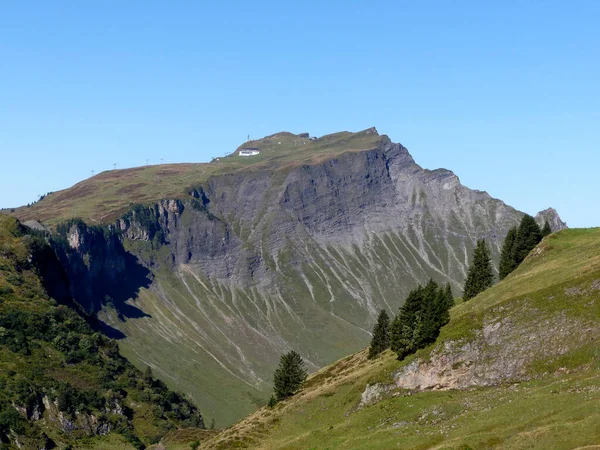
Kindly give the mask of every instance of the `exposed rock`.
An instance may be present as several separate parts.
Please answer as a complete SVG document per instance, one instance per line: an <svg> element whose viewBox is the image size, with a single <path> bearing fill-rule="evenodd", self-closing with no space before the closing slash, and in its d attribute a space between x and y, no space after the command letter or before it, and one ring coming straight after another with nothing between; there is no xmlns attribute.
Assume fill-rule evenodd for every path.
<svg viewBox="0 0 600 450"><path fill-rule="evenodd" d="M367 385L365 389L361 395L361 400L359 404L359 408L371 405L379 402L394 386L387 385L380 383L376 383L371 385Z"/></svg>
<svg viewBox="0 0 600 450"><path fill-rule="evenodd" d="M50 229L38 221L34 220L29 220L24 222L23 221L23 225L35 230L40 231L50 232Z"/></svg>
<svg viewBox="0 0 600 450"><path fill-rule="evenodd" d="M428 361L418 359L403 368L394 375L397 387L405 389L463 389L474 386L485 386L508 382L525 380L530 378L529 368L535 361L559 356L566 353L571 349L596 340L600 335L600 326L595 323L585 323L564 313L544 317L535 309L527 306L527 300L523 300L523 305L513 310L519 311L519 316L512 315L492 314L485 318L483 328L471 338L445 342L434 349Z"/></svg>
<svg viewBox="0 0 600 450"><path fill-rule="evenodd" d="M43 403L47 411L45 419L54 425L58 429L68 435L84 436L105 435L109 433L111 429L110 424L102 422L96 415L88 413L83 413L77 412L72 416L63 412L58 410L56 402L52 402L47 396L44 396Z"/></svg>
<svg viewBox="0 0 600 450"><path fill-rule="evenodd" d="M32 420L40 420L44 411L44 405L39 399L35 401L37 402L33 402L27 407L17 404L13 402L12 405L24 418Z"/></svg>
<svg viewBox="0 0 600 450"><path fill-rule="evenodd" d="M535 217L536 222L542 227L543 227L546 220L549 224L552 231L553 232L559 231L567 228L567 224L561 220L560 216L554 208L548 208L537 213Z"/></svg>

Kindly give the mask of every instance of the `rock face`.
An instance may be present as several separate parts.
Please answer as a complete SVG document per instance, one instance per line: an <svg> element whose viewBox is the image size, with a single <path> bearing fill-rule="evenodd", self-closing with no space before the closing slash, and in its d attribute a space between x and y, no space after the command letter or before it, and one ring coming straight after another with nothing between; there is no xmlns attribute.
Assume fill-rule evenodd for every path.
<svg viewBox="0 0 600 450"><path fill-rule="evenodd" d="M485 315L481 328L474 335L460 339L447 341L435 348L431 354L429 360L417 359L395 374L395 388L415 390L436 389L463 389L475 386L489 386L503 383L523 381L532 378L532 368L537 361L558 360L561 356L588 345L593 345L600 337L600 326L597 321L587 320L562 310L558 313L550 308L544 311L531 305L531 300L527 297L510 306L499 306ZM586 298L586 307L590 307L595 303L600 284L600 280L595 280L588 289L578 287L566 289L565 296ZM549 304L556 300L553 295L544 300Z"/></svg>
<svg viewBox="0 0 600 450"><path fill-rule="evenodd" d="M67 227L59 253L76 299L89 310L100 311L100 317L116 332L125 337L120 346L130 359L153 367L157 376L191 394L204 411L210 411L221 425L230 423L264 401L270 388L272 373L280 354L293 348L301 353L312 370L367 345L375 317L382 307L394 315L409 290L431 277L440 282L450 282L456 294L460 293L471 251L478 239L486 238L495 259L508 229L518 223L523 214L484 192L469 189L448 169L426 170L417 165L406 148L383 137L377 147L310 164L216 176L191 191L188 200L165 199L150 207L138 207L102 231L78 222ZM549 218L554 231L566 227L554 210L545 210L540 217ZM223 389L237 398L222 395Z"/></svg>
<svg viewBox="0 0 600 450"><path fill-rule="evenodd" d="M535 217L536 222L543 228L545 221L548 221L550 227L553 232L561 230L567 228L567 223L563 222L557 212L554 208L548 208L539 212Z"/></svg>

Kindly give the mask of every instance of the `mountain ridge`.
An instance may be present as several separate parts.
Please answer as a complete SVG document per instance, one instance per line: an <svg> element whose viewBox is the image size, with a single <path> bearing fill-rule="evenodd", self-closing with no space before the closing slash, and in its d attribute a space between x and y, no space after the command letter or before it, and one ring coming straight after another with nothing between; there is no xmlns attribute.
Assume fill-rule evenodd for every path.
<svg viewBox="0 0 600 450"><path fill-rule="evenodd" d="M523 214L486 193L465 188L453 172L443 169L429 171L418 166L406 148L371 129L358 133L338 133L312 141L296 135L258 139L261 155L249 158L230 156L232 166L216 160L211 173L179 180L187 186L181 195L133 206L106 225L61 219L65 209L45 207L58 244L55 248L72 283L72 295L88 311L93 311L117 337L126 356L140 366L151 365L167 384L192 396L208 417L216 417L220 426L230 423L267 401L271 377L278 355L294 348L302 353L312 371L367 344L372 323L381 307L393 312L411 288L429 278L451 283L456 293L461 287L471 250L477 240L486 237L496 260L504 234L518 223ZM51 195L29 209L23 220L58 198ZM171 371L173 357L178 368Z"/></svg>

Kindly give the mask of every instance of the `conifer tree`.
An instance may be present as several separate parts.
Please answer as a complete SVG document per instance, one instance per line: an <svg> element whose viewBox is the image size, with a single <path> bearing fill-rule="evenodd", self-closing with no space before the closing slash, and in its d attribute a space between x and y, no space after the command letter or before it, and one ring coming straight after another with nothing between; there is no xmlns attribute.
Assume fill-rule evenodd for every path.
<svg viewBox="0 0 600 450"><path fill-rule="evenodd" d="M504 241L500 256L499 271L499 279L502 280L515 269L517 265L516 258L516 253L517 227L512 227L508 232Z"/></svg>
<svg viewBox="0 0 600 450"><path fill-rule="evenodd" d="M445 288L430 280L426 286L419 286L410 292L398 315L394 319L390 328L390 341L391 349L397 353L399 360L435 340L439 334L440 328L449 322L449 309L455 304L449 283Z"/></svg>
<svg viewBox="0 0 600 450"><path fill-rule="evenodd" d="M434 342L438 335L442 325L443 317L446 305L444 290L440 288L431 278L423 291L422 306L422 328L415 346L420 347L427 343Z"/></svg>
<svg viewBox="0 0 600 450"><path fill-rule="evenodd" d="M490 287L493 283L494 278L493 273L493 269L489 250L484 240L479 240L473 252L473 260L468 270L467 277L465 281L463 297L464 300L469 300Z"/></svg>
<svg viewBox="0 0 600 450"><path fill-rule="evenodd" d="M522 219L519 226L515 246L515 258L517 266L525 259L530 252L542 239L542 233L534 218L526 214Z"/></svg>
<svg viewBox="0 0 600 450"><path fill-rule="evenodd" d="M397 316L392 323L390 334L390 339L391 349L397 353L400 359L411 353L415 350L421 327L421 313L424 288L420 284L417 288L412 290L407 297Z"/></svg>
<svg viewBox="0 0 600 450"><path fill-rule="evenodd" d="M548 220L546 220L543 228L541 233L543 238L551 234L552 232L552 230Z"/></svg>
<svg viewBox="0 0 600 450"><path fill-rule="evenodd" d="M369 350L369 358L373 358L385 350L390 347L389 328L389 317L384 309L382 309L373 330L373 335Z"/></svg>
<svg viewBox="0 0 600 450"><path fill-rule="evenodd" d="M453 295L450 284L448 282L443 290L441 286L438 293L440 293L438 310L439 310L438 320L439 328L445 326L450 320L450 310L455 304Z"/></svg>
<svg viewBox="0 0 600 450"><path fill-rule="evenodd" d="M274 374L274 389L277 400L281 400L293 395L300 389L307 377L307 373L304 367L304 362L301 356L293 350L281 356L279 365Z"/></svg>

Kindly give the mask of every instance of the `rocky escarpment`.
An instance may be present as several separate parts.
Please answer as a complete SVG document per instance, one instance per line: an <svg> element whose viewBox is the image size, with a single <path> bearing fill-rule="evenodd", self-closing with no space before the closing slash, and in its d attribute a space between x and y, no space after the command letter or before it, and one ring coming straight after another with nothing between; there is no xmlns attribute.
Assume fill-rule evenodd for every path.
<svg viewBox="0 0 600 450"><path fill-rule="evenodd" d="M98 311L101 319L124 338L122 348L132 360L152 366L158 376L192 394L205 411L212 411L220 423L230 422L264 401L278 355L292 348L301 352L312 370L367 344L375 315L382 307L394 314L410 289L431 277L440 282L450 282L458 294L467 270L469 254L477 239L486 238L496 259L501 242L509 228L517 224L523 214L484 192L467 189L450 170L423 170L404 147L383 136L375 148L342 154L303 165L282 166L277 169L257 169L216 176L190 189L186 199L167 199L148 206L138 206L111 225L100 228L74 221L60 228L62 243L57 250L66 268L76 299L89 310ZM238 398L219 395L218 385Z"/></svg>
<svg viewBox="0 0 600 450"><path fill-rule="evenodd" d="M547 221L553 231L561 230L567 228L567 224L563 221L561 219L557 212L554 208L548 208L544 210L539 212L535 217L537 223L541 226Z"/></svg>
<svg viewBox="0 0 600 450"><path fill-rule="evenodd" d="M589 361L597 359L597 343L600 338L600 323L597 313L600 302L600 279L588 278L588 280L565 283L557 289L551 288L552 282L543 285L544 289L540 292L514 298L487 309L481 316L463 317L463 326L470 326L469 331L462 336L444 340L445 335L424 355L420 354L393 374L394 383L378 383L367 385L361 396L359 408L370 406L388 397L429 390L461 390L517 383L550 376L556 377L573 372L584 372L590 368ZM541 252L531 253L530 258L540 258ZM478 298L474 301L486 302L486 299Z"/></svg>
<svg viewBox="0 0 600 450"><path fill-rule="evenodd" d="M404 389L418 390L431 389L463 389L475 386L487 386L510 382L527 380L536 374L532 369L532 363L559 357L581 347L594 342L600 337L600 327L598 323L582 321L564 313L547 317L537 317L539 312L533 308L527 308L525 300L521 306L524 314L504 316L501 309L493 312L485 320L484 327L472 337L459 340L446 342L433 351L429 361L416 360L395 375L396 387ZM524 319L536 318L530 322L523 323Z"/></svg>

